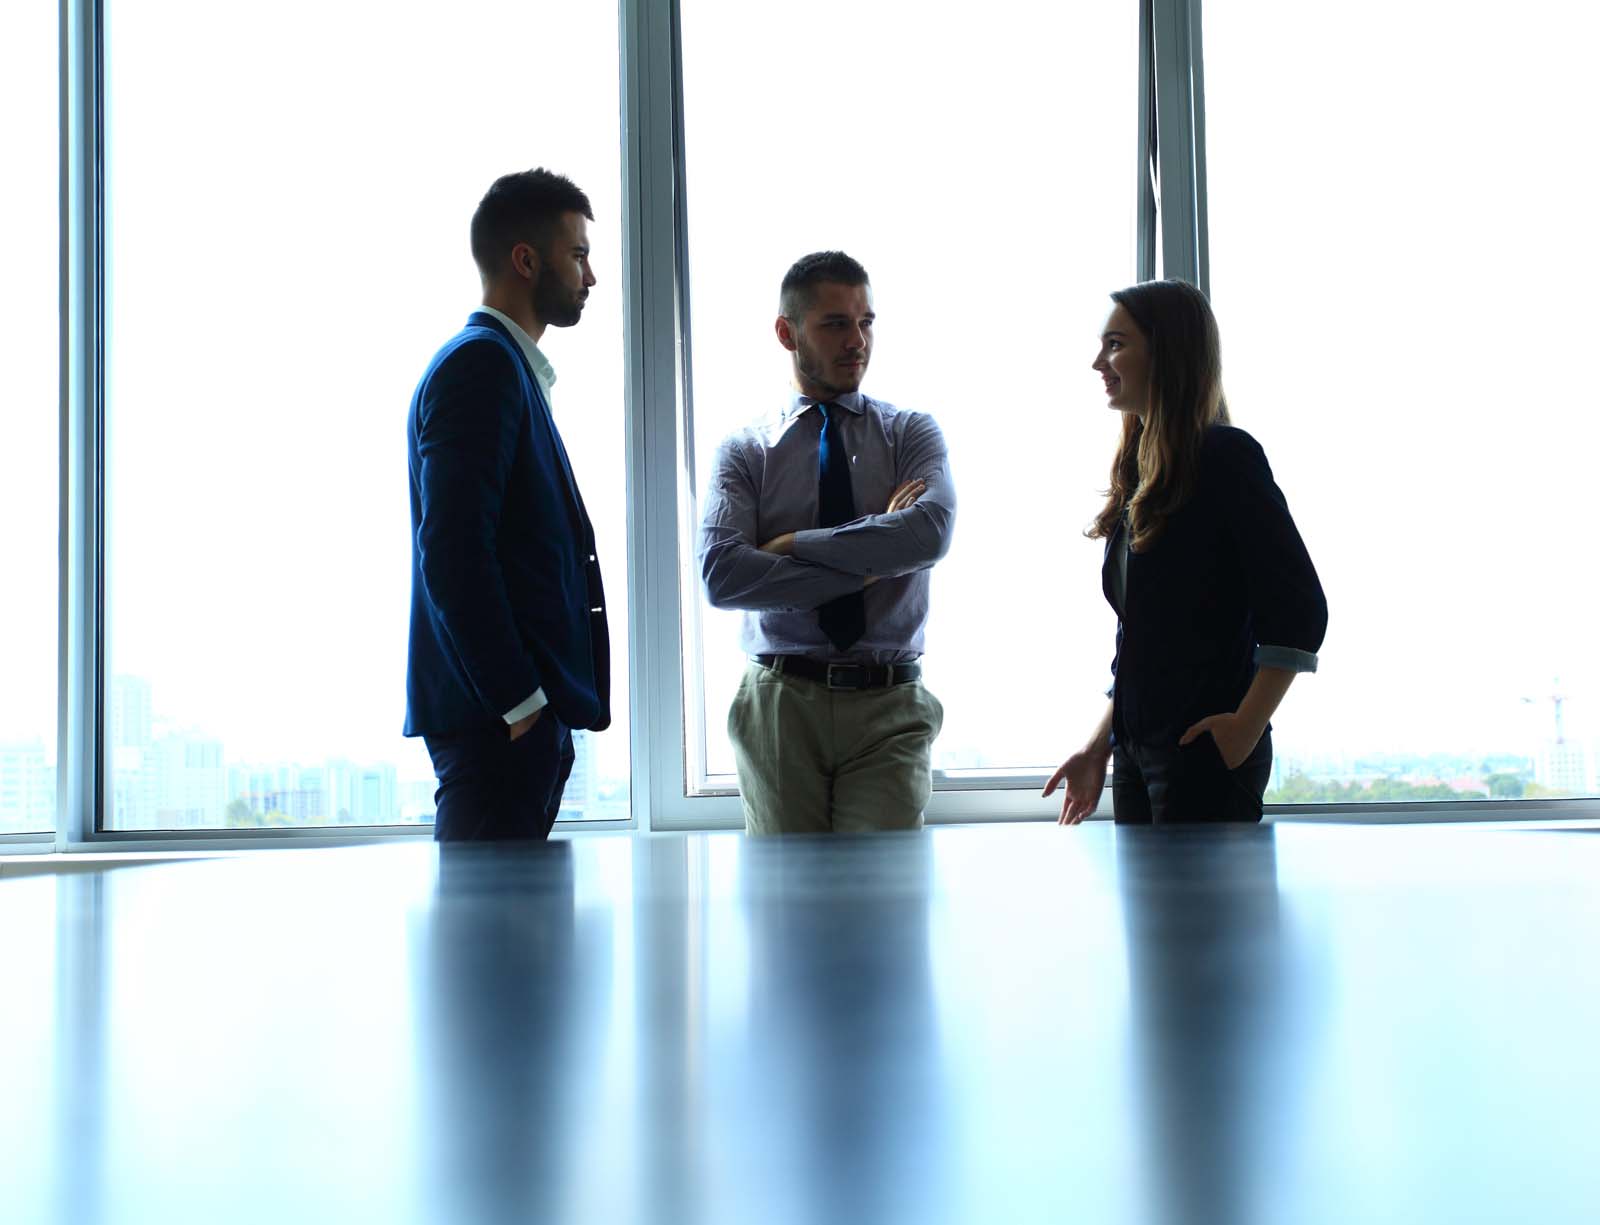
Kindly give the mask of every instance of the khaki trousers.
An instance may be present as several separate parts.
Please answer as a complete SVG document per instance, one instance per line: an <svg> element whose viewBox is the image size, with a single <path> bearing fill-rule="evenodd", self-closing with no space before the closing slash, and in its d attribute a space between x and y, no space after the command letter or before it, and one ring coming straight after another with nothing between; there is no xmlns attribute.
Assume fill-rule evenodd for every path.
<svg viewBox="0 0 1600 1225"><path fill-rule="evenodd" d="M847 832L919 828L931 791L930 747L942 727L943 705L918 681L878 689L838 690L751 664L743 677L729 712L728 729L734 750L748 834Z"/></svg>

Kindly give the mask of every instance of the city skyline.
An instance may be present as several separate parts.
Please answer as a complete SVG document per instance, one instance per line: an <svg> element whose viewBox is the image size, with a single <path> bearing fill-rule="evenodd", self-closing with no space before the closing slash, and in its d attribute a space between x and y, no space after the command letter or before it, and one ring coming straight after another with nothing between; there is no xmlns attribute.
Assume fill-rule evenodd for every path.
<svg viewBox="0 0 1600 1225"><path fill-rule="evenodd" d="M148 830L427 824L433 816L434 777L387 759L358 760L334 752L312 760L274 760L231 755L223 738L170 719L158 708L153 683L139 676L117 675L108 688L109 829ZM1529 799L1600 795L1600 738L1566 738L1559 723L1532 751L1399 753L1343 752L1275 756L1268 803L1394 803L1447 799ZM53 826L57 765L43 738L0 740L0 832L21 832ZM629 817L628 779L602 775L589 733L574 733L575 764L560 810L563 821L625 820ZM936 776L996 769L979 748L943 745Z"/></svg>
<svg viewBox="0 0 1600 1225"><path fill-rule="evenodd" d="M108 829L143 830L427 824L433 819L436 780L388 759L358 761L335 752L310 761L232 756L222 738L197 727L168 719L158 708L151 682L141 676L113 676L107 699ZM57 763L42 737L25 740L0 740L0 833L53 826ZM626 779L601 779L589 732L574 732L575 760L558 819L573 821L627 819Z"/></svg>

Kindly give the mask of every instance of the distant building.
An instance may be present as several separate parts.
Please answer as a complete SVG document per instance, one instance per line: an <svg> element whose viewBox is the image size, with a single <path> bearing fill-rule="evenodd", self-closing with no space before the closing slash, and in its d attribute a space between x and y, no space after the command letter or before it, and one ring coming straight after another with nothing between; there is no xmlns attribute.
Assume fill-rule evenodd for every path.
<svg viewBox="0 0 1600 1225"><path fill-rule="evenodd" d="M113 748L147 749L153 742L153 712L150 682L141 678L129 676L114 676L109 696L110 712L110 741Z"/></svg>
<svg viewBox="0 0 1600 1225"><path fill-rule="evenodd" d="M109 756L111 769L110 824L113 829L154 828L158 825L157 773L155 760L152 694L149 682L139 677L120 675L112 678L108 695L109 715Z"/></svg>
<svg viewBox="0 0 1600 1225"><path fill-rule="evenodd" d="M324 805L321 780L312 772L297 764L280 763L268 765L239 765L230 770L228 786L229 801L242 800L251 812L258 815L278 814L294 823L306 823L319 816Z"/></svg>
<svg viewBox="0 0 1600 1225"><path fill-rule="evenodd" d="M1596 778L1596 756L1590 745L1571 740L1547 741L1540 746L1534 756L1534 781L1541 786L1557 792L1572 795L1584 795L1598 793L1600 780Z"/></svg>
<svg viewBox="0 0 1600 1225"><path fill-rule="evenodd" d="M316 766L287 763L233 767L227 780L228 802L242 801L251 812L260 816L277 815L290 824L389 824L399 820L398 786L395 767L391 764L359 765L343 759L333 759Z"/></svg>
<svg viewBox="0 0 1600 1225"><path fill-rule="evenodd" d="M360 824L387 824L399 821L398 787L395 767L387 763L359 768L352 780L351 821Z"/></svg>
<svg viewBox="0 0 1600 1225"><path fill-rule="evenodd" d="M320 772L319 784L323 798L321 819L337 823L366 824L390 824L398 819L396 768L388 764L358 766L346 760L331 760Z"/></svg>
<svg viewBox="0 0 1600 1225"><path fill-rule="evenodd" d="M152 828L155 822L156 802L152 747L148 744L141 748L128 745L114 745L111 750L111 800L110 821L112 829Z"/></svg>
<svg viewBox="0 0 1600 1225"><path fill-rule="evenodd" d="M139 676L113 676L107 692L107 725L112 829L177 829L222 828L231 824L338 825L428 824L434 819L436 782L431 778L399 778L396 764L386 762L362 764L341 758L326 759L319 764L284 762L253 764L228 762L223 741L192 731L170 729L155 716L151 683ZM53 824L54 770L44 769L42 745L0 747L0 829ZM575 762L559 814L566 819L626 816L626 803L599 800L594 747L588 732L574 732ZM49 802L42 818L22 816L38 809L41 795Z"/></svg>
<svg viewBox="0 0 1600 1225"><path fill-rule="evenodd" d="M435 798L437 787L436 778L422 779L409 779L399 785L399 807L397 819L407 823L432 823L436 809Z"/></svg>
<svg viewBox="0 0 1600 1225"><path fill-rule="evenodd" d="M575 730L572 734L574 753L574 764L563 794L557 819L581 819L594 807L597 779L592 734L584 730Z"/></svg>
<svg viewBox="0 0 1600 1225"><path fill-rule="evenodd" d="M44 744L38 741L0 743L0 832L48 830L54 827L55 801L55 770L47 761Z"/></svg>
<svg viewBox="0 0 1600 1225"><path fill-rule="evenodd" d="M164 829L194 829L222 826L228 798L228 781L222 742L190 733L170 733L156 739L146 763L153 775L154 812L153 827ZM119 825L129 824L124 813Z"/></svg>

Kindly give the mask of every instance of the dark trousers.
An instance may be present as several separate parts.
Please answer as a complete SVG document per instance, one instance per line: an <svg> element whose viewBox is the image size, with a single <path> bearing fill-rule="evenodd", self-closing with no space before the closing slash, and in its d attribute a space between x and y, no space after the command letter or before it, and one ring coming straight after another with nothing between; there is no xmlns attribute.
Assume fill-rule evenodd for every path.
<svg viewBox="0 0 1600 1225"><path fill-rule="evenodd" d="M436 793L435 839L440 842L545 839L552 828L574 760L571 732L547 707L531 728L512 742L504 729L425 739L439 783Z"/></svg>
<svg viewBox="0 0 1600 1225"><path fill-rule="evenodd" d="M1188 745L1116 745L1113 760L1113 819L1120 824L1155 824L1221 822L1260 822L1263 812L1262 800L1271 774L1272 752L1270 730L1241 765L1230 772L1224 763L1211 735L1204 733Z"/></svg>

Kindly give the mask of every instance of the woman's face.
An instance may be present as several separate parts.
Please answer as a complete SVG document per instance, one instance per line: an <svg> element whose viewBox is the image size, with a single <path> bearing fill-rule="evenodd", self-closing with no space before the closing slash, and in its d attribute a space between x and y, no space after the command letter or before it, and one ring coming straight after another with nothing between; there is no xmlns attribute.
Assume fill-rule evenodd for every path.
<svg viewBox="0 0 1600 1225"><path fill-rule="evenodd" d="M1102 332L1100 348L1092 367L1103 379L1109 408L1143 417L1149 406L1150 385L1149 368L1149 351L1146 339L1124 307L1118 302L1110 312Z"/></svg>

